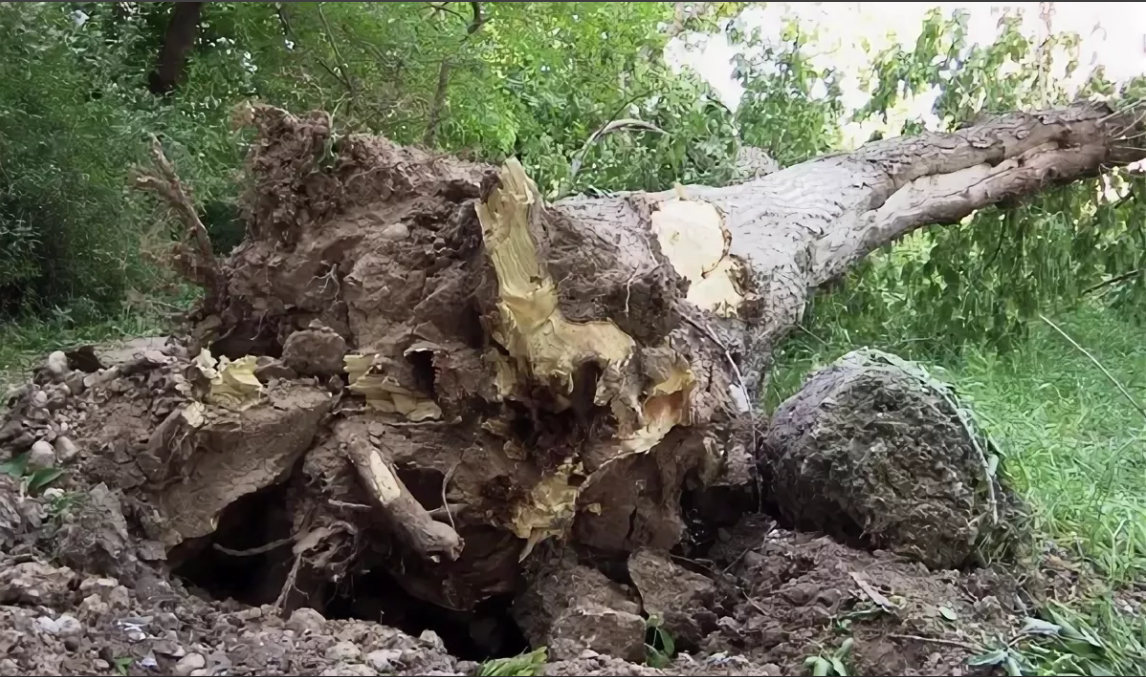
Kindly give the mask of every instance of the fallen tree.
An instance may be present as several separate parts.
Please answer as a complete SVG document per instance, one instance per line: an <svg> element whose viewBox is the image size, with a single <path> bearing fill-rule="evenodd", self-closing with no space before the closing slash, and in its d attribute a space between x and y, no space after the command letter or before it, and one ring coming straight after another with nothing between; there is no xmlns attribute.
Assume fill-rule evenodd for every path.
<svg viewBox="0 0 1146 677"><path fill-rule="evenodd" d="M413 597L468 614L492 596L512 593L530 554L560 541L600 562L626 562L635 551L672 549L682 538L681 493L719 483L772 493L752 483L756 462L782 458L785 475L802 467L791 449L765 454L766 424L752 411L776 345L800 318L809 294L874 250L926 224L954 223L980 208L1146 157L1134 117L1096 103L1006 116L952 133L892 139L810 161L739 185L568 199L548 205L517 161L498 169L442 157L366 135L335 138L325 113L299 118L270 107L247 108L244 121L257 127L245 197L246 239L225 261L212 254L184 187L157 151L159 173L140 182L170 202L187 226L189 239L178 251L182 271L208 289L188 344L122 367L89 373L68 394L130 376L134 396L99 402L108 421L79 435L94 475L148 507L136 520L158 556L178 567L212 549L212 534L253 516L238 503L273 490L279 526L252 536L294 544L264 559L264 583L283 606L322 606L322 586L359 571L382 567ZM957 465L971 486L943 519L967 521L959 546L932 564L956 566L998 525L997 488L972 437L977 456ZM0 442L18 453L45 440L31 406L43 408L72 375L45 367L0 431ZM799 404L791 406L780 441L802 439ZM896 543L897 526L871 545L918 554L919 543ZM795 483L775 496L796 502L811 489ZM818 504L814 523L821 529L834 519ZM810 512L780 507L798 521Z"/></svg>

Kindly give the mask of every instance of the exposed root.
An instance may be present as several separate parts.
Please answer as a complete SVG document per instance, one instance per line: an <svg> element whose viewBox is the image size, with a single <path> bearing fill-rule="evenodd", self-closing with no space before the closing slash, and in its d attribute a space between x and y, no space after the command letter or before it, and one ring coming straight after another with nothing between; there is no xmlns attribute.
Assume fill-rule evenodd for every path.
<svg viewBox="0 0 1146 677"><path fill-rule="evenodd" d="M363 486L378 509L414 551L433 562L457 560L465 544L452 526L435 520L417 500L398 476L392 464L377 447L356 433L348 432L345 437L345 451L356 470Z"/></svg>

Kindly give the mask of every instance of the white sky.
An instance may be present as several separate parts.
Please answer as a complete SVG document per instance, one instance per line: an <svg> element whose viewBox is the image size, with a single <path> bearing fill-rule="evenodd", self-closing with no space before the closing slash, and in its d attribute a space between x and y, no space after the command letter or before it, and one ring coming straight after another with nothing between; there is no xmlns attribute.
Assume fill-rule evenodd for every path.
<svg viewBox="0 0 1146 677"><path fill-rule="evenodd" d="M1039 39L1045 32L1037 2L1005 3L899 2L800 3L768 3L748 9L741 17L748 27L760 27L765 38L777 34L784 16L794 16L819 30L819 40L808 48L817 66L832 66L844 72L843 95L846 108L853 109L864 103L868 97L858 89L857 73L871 61L860 45L865 37L874 53L895 41L913 47L927 10L938 6L949 12L958 7L970 13L969 40L973 43L992 43L996 35L998 18L1004 7L1023 10L1023 32ZM1094 65L1103 64L1108 77L1118 82L1146 72L1146 2L1054 2L1051 29L1056 32L1075 32L1082 38L1080 66L1074 84L1080 84ZM732 66L729 60L738 52L722 34L688 37L695 47L689 50L681 39L674 40L666 55L671 63L691 66L710 82L727 106L737 107L743 88L730 77ZM863 141L880 123L873 121L864 125L846 124L845 133L850 146ZM928 117L934 95L918 97L909 106L906 115Z"/></svg>

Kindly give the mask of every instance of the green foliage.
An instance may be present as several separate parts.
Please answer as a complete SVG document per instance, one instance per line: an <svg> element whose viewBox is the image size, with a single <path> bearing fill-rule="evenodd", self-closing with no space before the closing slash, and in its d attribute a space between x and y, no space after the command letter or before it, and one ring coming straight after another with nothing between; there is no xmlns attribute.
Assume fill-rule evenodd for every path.
<svg viewBox="0 0 1146 677"><path fill-rule="evenodd" d="M27 466L30 452L24 452L0 464L0 473L7 474L21 481L29 492L36 494L63 476L65 471L59 468L42 468L31 471Z"/></svg>
<svg viewBox="0 0 1146 677"><path fill-rule="evenodd" d="M970 344L1008 350L1026 334L1026 320L1037 312L1074 307L1096 284L1122 277L1107 290L1110 303L1135 320L1146 319L1145 295L1146 235L1142 230L1146 210L1137 198L1143 187L1143 179L1121 169L1106 176L1047 190L1020 203L979 210L959 224L925 230L871 257L836 288L819 296L809 316L808 329L816 334L828 325L841 322L870 341L888 325L902 325L905 332L927 337L915 349L934 356ZM876 56L865 80L872 99L854 115L857 120L886 115L903 97L937 90L933 113L952 131L982 115L1069 103L1070 98L1051 68L1050 56L1056 48L1077 54L1077 36L1057 35L1036 46L1020 33L1017 16L1005 16L995 43L971 46L966 43L966 16L958 12L946 19L937 9L930 14L912 51L895 46ZM1134 105L1141 100L1142 83L1131 83L1118 92L1097 73L1080 95L1120 95L1121 105ZM924 127L920 120L909 120L904 133ZM1065 76L1072 76L1078 60L1067 64Z"/></svg>
<svg viewBox="0 0 1146 677"><path fill-rule="evenodd" d="M650 615L646 620L647 637L646 644L646 662L650 667L662 669L668 666L676 655L675 642L671 634L663 625L663 619L656 615Z"/></svg>
<svg viewBox="0 0 1146 677"><path fill-rule="evenodd" d="M547 661L547 648L543 646L535 650L514 657L491 659L481 664L478 673L479 677L531 677L544 674L544 667Z"/></svg>

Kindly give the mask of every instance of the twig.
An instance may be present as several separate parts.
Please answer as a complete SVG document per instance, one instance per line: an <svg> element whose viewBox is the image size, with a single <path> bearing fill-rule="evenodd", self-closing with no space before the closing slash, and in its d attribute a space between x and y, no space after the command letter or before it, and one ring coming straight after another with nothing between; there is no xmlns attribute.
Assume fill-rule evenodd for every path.
<svg viewBox="0 0 1146 677"><path fill-rule="evenodd" d="M915 635L901 634L890 634L886 636L893 638L931 643L961 648L973 652L979 651L978 647L966 642L936 638L932 638Z"/></svg>
<svg viewBox="0 0 1146 677"><path fill-rule="evenodd" d="M1041 320L1047 324L1064 338L1074 347L1087 357L1111 382L1143 417L1146 418L1146 410L1116 378L1106 368L1101 362L1057 325L1040 312L1039 316Z"/></svg>
<svg viewBox="0 0 1146 677"><path fill-rule="evenodd" d="M896 605L892 603L889 599L878 591L857 572L850 572L851 577L869 599L889 614L896 615L899 609Z"/></svg>
<svg viewBox="0 0 1146 677"><path fill-rule="evenodd" d="M456 531L457 528L447 500L447 494L448 486L456 470L461 463L459 459L444 476L441 489L442 506L448 518L451 527Z"/></svg>
<svg viewBox="0 0 1146 677"><path fill-rule="evenodd" d="M300 534L296 534L264 544L264 545L244 550L238 550L225 547L217 543L213 544L214 549L234 557L244 557L257 555L266 553L294 542L298 539Z"/></svg>
<svg viewBox="0 0 1146 677"><path fill-rule="evenodd" d="M166 156L158 138L152 133L150 151L157 174L139 174L135 180L135 188L152 192L161 197L178 217L194 244L195 251L188 260L182 257L183 269L179 271L192 282L203 287L206 292L205 305L215 311L223 296L226 283L216 261L209 235L198 215L188 190L179 178L175 168Z"/></svg>
<svg viewBox="0 0 1146 677"><path fill-rule="evenodd" d="M333 507L359 512L368 512L374 510L371 506L331 499L327 502Z"/></svg>
<svg viewBox="0 0 1146 677"><path fill-rule="evenodd" d="M1087 295L1093 292L1104 288L1111 285L1117 284L1139 275L1143 272L1140 268L1126 273L1122 274L1105 281L1099 283L1085 289L1081 293L1081 295Z"/></svg>
<svg viewBox="0 0 1146 677"><path fill-rule="evenodd" d="M356 96L356 90L352 78L347 74L344 61L335 40L329 23L323 10L323 2L317 3L317 12L324 29L324 33L326 40L332 51L336 60L336 65L342 81L352 99L348 102L348 118L350 115L349 110L353 105L353 101Z"/></svg>

